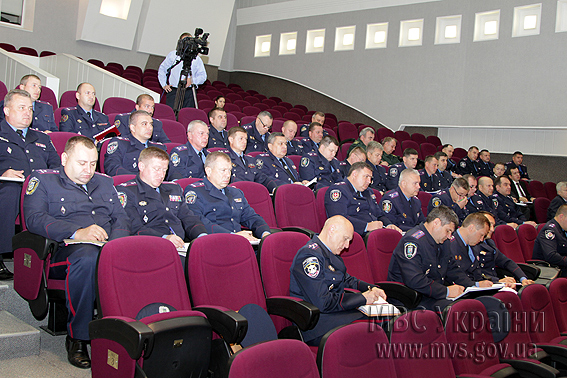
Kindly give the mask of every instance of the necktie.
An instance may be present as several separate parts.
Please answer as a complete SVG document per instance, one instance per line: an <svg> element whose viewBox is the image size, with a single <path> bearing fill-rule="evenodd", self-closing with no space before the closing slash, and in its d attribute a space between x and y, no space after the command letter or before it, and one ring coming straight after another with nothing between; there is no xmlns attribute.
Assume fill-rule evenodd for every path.
<svg viewBox="0 0 567 378"><path fill-rule="evenodd" d="M92 113L91 112L87 112L87 114L90 120L93 121Z"/></svg>
<svg viewBox="0 0 567 378"><path fill-rule="evenodd" d="M25 139L25 138L23 134L23 131L21 129L17 129L16 132L24 141Z"/></svg>
<svg viewBox="0 0 567 378"><path fill-rule="evenodd" d="M291 171L288 167L283 158L279 159L285 171L288 175L294 182L297 181L295 177Z"/></svg>
<svg viewBox="0 0 567 378"><path fill-rule="evenodd" d="M242 154L240 157L240 158L245 168L246 168L247 165L243 156Z"/></svg>
<svg viewBox="0 0 567 378"><path fill-rule="evenodd" d="M203 156L203 152L201 150L198 154L199 157L203 164L204 164Z"/></svg>
<svg viewBox="0 0 567 378"><path fill-rule="evenodd" d="M526 197L525 194L525 193L522 188L519 182L517 182L515 183L517 188L518 194L522 197Z"/></svg>

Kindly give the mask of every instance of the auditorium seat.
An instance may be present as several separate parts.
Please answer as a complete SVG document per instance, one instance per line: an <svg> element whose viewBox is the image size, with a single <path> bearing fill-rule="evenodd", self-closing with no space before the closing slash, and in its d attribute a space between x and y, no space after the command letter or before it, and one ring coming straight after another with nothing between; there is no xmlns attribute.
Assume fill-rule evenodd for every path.
<svg viewBox="0 0 567 378"><path fill-rule="evenodd" d="M30 47L21 47L16 51L14 52L26 55L38 57L39 56L38 51Z"/></svg>
<svg viewBox="0 0 567 378"><path fill-rule="evenodd" d="M6 50L8 52L16 52L17 50L14 45L7 43L0 43L0 48Z"/></svg>
<svg viewBox="0 0 567 378"><path fill-rule="evenodd" d="M442 143L439 137L431 135L429 136L427 136L426 141L428 143L430 143L436 146L437 147L442 146Z"/></svg>
<svg viewBox="0 0 567 378"><path fill-rule="evenodd" d="M335 131L335 130L329 128L325 125L326 126L322 129L324 129L324 133L326 131L328 135L330 135L334 137L338 140L337 135Z"/></svg>
<svg viewBox="0 0 567 378"><path fill-rule="evenodd" d="M319 222L314 194L312 190L302 185L290 184L286 184L276 188L274 196L274 203L276 219L280 228L293 227L297 227L306 229L312 232L320 233L322 226Z"/></svg>
<svg viewBox="0 0 567 378"><path fill-rule="evenodd" d="M241 109L246 106L252 106L252 105L249 101L245 100L236 100L235 102L234 100L234 105L236 105Z"/></svg>
<svg viewBox="0 0 567 378"><path fill-rule="evenodd" d="M215 107L215 103L214 100L210 100L207 96L207 99L199 99L198 101L198 105L200 109L204 109L207 108L211 109Z"/></svg>
<svg viewBox="0 0 567 378"><path fill-rule="evenodd" d="M59 155L60 157L62 153L63 153L66 142L72 137L80 135L79 134L71 132L66 132L56 131L58 132L53 132L49 135L55 148Z"/></svg>
<svg viewBox="0 0 567 378"><path fill-rule="evenodd" d="M186 128L191 121L196 120L202 120L205 124L209 125L209 120L207 115L202 109L188 108L183 108L179 110L178 117L178 121Z"/></svg>
<svg viewBox="0 0 567 378"><path fill-rule="evenodd" d="M54 93L50 88L46 86L42 86L41 93L39 99L40 100L46 102L47 102L52 105L53 109L57 109L59 107L57 99Z"/></svg>
<svg viewBox="0 0 567 378"><path fill-rule="evenodd" d="M395 137L398 141L400 143L407 140L411 140L411 137L409 133L405 131L401 130L399 130L394 133Z"/></svg>
<svg viewBox="0 0 567 378"><path fill-rule="evenodd" d="M264 95L259 93L257 93L253 95L255 97L259 99L260 101L260 102L265 99L267 99L267 96Z"/></svg>
<svg viewBox="0 0 567 378"><path fill-rule="evenodd" d="M226 112L237 111L239 112L241 109L238 105L231 103L225 103L224 108L224 109ZM200 107L203 108L203 106Z"/></svg>
<svg viewBox="0 0 567 378"><path fill-rule="evenodd" d="M425 159L424 158L421 152L421 150L419 146L415 141L411 140L404 140L401 143L401 147L403 152L404 151L408 148L412 148L416 150L418 153L418 158L421 160Z"/></svg>
<svg viewBox="0 0 567 378"><path fill-rule="evenodd" d="M87 62L96 66L104 69L105 68L105 64L101 61L97 59L88 59Z"/></svg>
<svg viewBox="0 0 567 378"><path fill-rule="evenodd" d="M127 98L119 97L109 97L104 101L103 108L102 112L106 114L113 113L126 113L130 112L135 109L136 103L132 100Z"/></svg>
<svg viewBox="0 0 567 378"><path fill-rule="evenodd" d="M56 55L56 53L52 51L50 51L44 50L43 52L42 50L39 56L42 57L50 56L55 55Z"/></svg>
<svg viewBox="0 0 567 378"><path fill-rule="evenodd" d="M105 68L108 70L112 68L112 69L116 69L118 73L116 73L120 76L122 75L124 71L124 66L123 68L122 64L114 62L111 62L107 63Z"/></svg>
<svg viewBox="0 0 567 378"><path fill-rule="evenodd" d="M532 197L538 198L539 197L543 197L547 198L547 196L544 185L543 183L537 180L533 180L528 183L528 189Z"/></svg>
<svg viewBox="0 0 567 378"><path fill-rule="evenodd" d="M251 181L239 181L230 183L230 186L241 189L248 203L254 210L257 214L261 216L271 229L275 229L278 228L274 212L273 203L272 199L266 187L259 183Z"/></svg>
<svg viewBox="0 0 567 378"><path fill-rule="evenodd" d="M282 115L288 112L290 110L280 105L275 105L269 108L279 111ZM299 118L301 118L300 116Z"/></svg>
<svg viewBox="0 0 567 378"><path fill-rule="evenodd" d="M277 102L271 99L263 99L261 102L265 104L270 108L277 105L279 102L279 101Z"/></svg>
<svg viewBox="0 0 567 378"><path fill-rule="evenodd" d="M381 127L377 129L375 135L375 140L380 142L380 144L385 137L391 137L395 138L395 135L393 131L386 127Z"/></svg>
<svg viewBox="0 0 567 378"><path fill-rule="evenodd" d="M352 144L354 142L344 142L346 143L341 143L340 146L339 150L337 153L336 157L339 161L343 161L344 160L348 157L347 154L348 150Z"/></svg>
<svg viewBox="0 0 567 378"><path fill-rule="evenodd" d="M256 107L262 111L266 111L270 109L268 105L260 102L253 105L255 107ZM273 115L274 118L277 118L275 117L277 116ZM280 115L277 113L276 113L276 114Z"/></svg>
<svg viewBox="0 0 567 378"><path fill-rule="evenodd" d="M242 90L241 86L237 84L233 83L229 83L227 86L227 87L232 89L235 90Z"/></svg>
<svg viewBox="0 0 567 378"><path fill-rule="evenodd" d="M183 178L175 180L175 182L179 185L180 185L183 190L184 191L187 186L194 183L202 180L202 178L193 178L189 177L191 178Z"/></svg>
<svg viewBox="0 0 567 378"><path fill-rule="evenodd" d="M310 124L312 121L312 115L310 114L306 114L302 116L302 120L308 124Z"/></svg>
<svg viewBox="0 0 567 378"><path fill-rule="evenodd" d="M458 160L462 159L463 158L468 154L467 150L464 149L460 147L456 147L454 150L453 157L453 159Z"/></svg>
<svg viewBox="0 0 567 378"><path fill-rule="evenodd" d="M5 83L0 80L0 99L2 99L2 101L8 92L7 88L5 84Z"/></svg>
<svg viewBox="0 0 567 378"><path fill-rule="evenodd" d="M227 87L225 82L218 80L212 82L212 86L216 88L223 88Z"/></svg>
<svg viewBox="0 0 567 378"><path fill-rule="evenodd" d="M213 89L207 91L207 95L212 99L213 99L219 96L223 96L224 97L223 93L217 90Z"/></svg>
<svg viewBox="0 0 567 378"><path fill-rule="evenodd" d="M246 106L242 108L242 112L249 116L257 116L260 111L261 111L258 107L254 106Z"/></svg>
<svg viewBox="0 0 567 378"><path fill-rule="evenodd" d="M411 140L412 140L421 145L422 143L426 143L427 141L425 135L424 135L420 133L414 133L412 134L411 135Z"/></svg>
<svg viewBox="0 0 567 378"><path fill-rule="evenodd" d="M242 96L238 94L234 93L229 93L227 94L226 94L225 98L228 102L229 101L233 103L233 102L238 100L242 100Z"/></svg>
<svg viewBox="0 0 567 378"><path fill-rule="evenodd" d="M65 92L61 95L61 97L59 103L59 108L75 107L77 106L76 91L77 90L70 90ZM94 108L96 111L100 111L100 105L98 99L99 98L96 98ZM135 107L132 107L128 112L132 110Z"/></svg>
<svg viewBox="0 0 567 378"><path fill-rule="evenodd" d="M227 132L230 128L237 126L239 126L239 123L237 118L234 114L228 113L227 114L227 124L226 128Z"/></svg>
<svg viewBox="0 0 567 378"><path fill-rule="evenodd" d="M301 121L301 116L298 114L294 112L286 112L282 114L283 118L284 118L287 120L292 120L296 122L296 123Z"/></svg>
<svg viewBox="0 0 567 378"><path fill-rule="evenodd" d="M428 211L428 206L429 202L432 197L432 194L420 190L417 196L421 203L421 207L424 217L427 217Z"/></svg>
<svg viewBox="0 0 567 378"><path fill-rule="evenodd" d="M114 186L116 186L120 184L131 180L135 178L137 176L133 174L123 174L121 175L117 175L112 177L114 184Z"/></svg>
<svg viewBox="0 0 567 378"><path fill-rule="evenodd" d="M169 142L164 144L166 145L168 154L171 154L172 149L176 147L177 146L181 145L181 143Z"/></svg>
<svg viewBox="0 0 567 378"><path fill-rule="evenodd" d="M212 101L214 102L207 94L199 92L198 94L197 92L197 101L199 105L203 100Z"/></svg>
<svg viewBox="0 0 567 378"><path fill-rule="evenodd" d="M521 224L517 230L518 238L525 261L531 260L533 253L533 249L538 233L537 229L532 226L533 225L527 224Z"/></svg>
<svg viewBox="0 0 567 378"><path fill-rule="evenodd" d="M141 78L143 75L143 71L140 67L131 65L128 65L124 70L124 72L133 72L138 73Z"/></svg>
<svg viewBox="0 0 567 378"><path fill-rule="evenodd" d="M137 75L137 74L130 72L126 73L124 73L121 75L123 78L133 82L134 83L140 85L142 85L142 78Z"/></svg>
<svg viewBox="0 0 567 378"><path fill-rule="evenodd" d="M256 115L250 116L251 115L246 115L240 119L240 124L241 126L247 124L254 122L255 122L256 118L257 118Z"/></svg>
<svg viewBox="0 0 567 378"><path fill-rule="evenodd" d="M427 156L431 155L433 156L437 151L437 150L436 146L430 143L424 142L419 145L421 153L421 155L423 158L424 160Z"/></svg>
<svg viewBox="0 0 567 378"><path fill-rule="evenodd" d="M351 139L355 140L358 139L358 129L352 123L348 122L342 122L338 124L338 135L340 139L340 141L345 141Z"/></svg>
<svg viewBox="0 0 567 378"><path fill-rule="evenodd" d="M547 212L551 202L547 197L536 197L534 201L534 207L537 223L546 223L547 221Z"/></svg>
<svg viewBox="0 0 567 378"><path fill-rule="evenodd" d="M251 96L253 96L259 93L255 90L251 89L248 90L246 90L246 94L247 93Z"/></svg>
<svg viewBox="0 0 567 378"><path fill-rule="evenodd" d="M305 115L305 111L304 113L303 109L297 108L293 107L295 108L290 108L289 107L288 112L292 112L298 114L301 120L303 119L301 118ZM279 105L282 107L285 107L283 106Z"/></svg>
<svg viewBox="0 0 567 378"><path fill-rule="evenodd" d="M167 119L175 121L176 120L175 115L172 108L167 105L162 104L158 103L154 103L154 107L155 105L153 117L160 120Z"/></svg>
<svg viewBox="0 0 567 378"><path fill-rule="evenodd" d="M271 133L276 132L282 132L282 128L285 121L280 119L273 119L272 126L270 130Z"/></svg>
<svg viewBox="0 0 567 378"><path fill-rule="evenodd" d="M376 281L387 281L388 269L393 252L400 240L402 236L398 231L384 228L372 231L365 236L365 241L372 274Z"/></svg>
<svg viewBox="0 0 567 378"><path fill-rule="evenodd" d="M297 104L293 107L296 108L300 109L304 111L304 114L308 114L306 113L310 110L307 107L307 106L301 104Z"/></svg>
<svg viewBox="0 0 567 378"><path fill-rule="evenodd" d="M295 170L296 169L300 166L300 164L302 156L298 155L287 155L287 157L291 160L292 160Z"/></svg>
<svg viewBox="0 0 567 378"><path fill-rule="evenodd" d="M249 104L254 105L258 103L261 103L261 100L253 96L245 96L243 99L243 101L247 101Z"/></svg>
<svg viewBox="0 0 567 378"><path fill-rule="evenodd" d="M325 195L329 187L322 187L316 191L316 205L317 215L319 219L319 224L324 225L324 224L328 217L326 212L325 203Z"/></svg>
<svg viewBox="0 0 567 378"><path fill-rule="evenodd" d="M225 97L226 100L226 95L235 93L232 91L234 90L225 87L224 88L220 88L218 89Z"/></svg>
<svg viewBox="0 0 567 378"><path fill-rule="evenodd" d="M545 190L547 198L551 201L552 200L557 196L556 183L552 182L545 182L544 185Z"/></svg>
<svg viewBox="0 0 567 378"><path fill-rule="evenodd" d="M324 127L325 125L329 127L334 128L338 126L338 124L336 120L332 118L327 118L326 117ZM310 120L309 122L311 122L311 117Z"/></svg>
<svg viewBox="0 0 567 378"><path fill-rule="evenodd" d="M171 142L183 144L187 143L187 126L185 126L180 122L175 121L168 119L161 120L163 125L163 129L165 133L171 141ZM190 109L188 108L184 108L180 110L186 109Z"/></svg>
<svg viewBox="0 0 567 378"><path fill-rule="evenodd" d="M547 285L557 324L559 330L561 334L567 334L567 278L560 277L552 281Z"/></svg>

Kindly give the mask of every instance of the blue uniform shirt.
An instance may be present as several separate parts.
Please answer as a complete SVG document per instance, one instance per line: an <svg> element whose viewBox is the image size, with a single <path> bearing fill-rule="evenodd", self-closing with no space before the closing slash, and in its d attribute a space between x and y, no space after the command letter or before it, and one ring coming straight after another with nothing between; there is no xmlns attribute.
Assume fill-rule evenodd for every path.
<svg viewBox="0 0 567 378"><path fill-rule="evenodd" d="M147 147L157 147L165 151L166 151L166 146L160 143L147 141L147 146L141 143L140 141L133 137L130 138L116 137L111 139L107 146L107 149L105 153L104 166L105 173L111 176L126 174L138 174L138 159L141 152Z"/></svg>
<svg viewBox="0 0 567 378"><path fill-rule="evenodd" d="M399 187L394 190L389 191L385 193L381 200L380 205L384 213L391 223L399 227L402 231L406 231L416 226L426 220L421 209L421 202L418 198L414 197L407 199Z"/></svg>
<svg viewBox="0 0 567 378"><path fill-rule="evenodd" d="M207 148L228 148L229 146L227 134L226 130L219 131L215 129L212 125L209 125L209 138Z"/></svg>
<svg viewBox="0 0 567 378"><path fill-rule="evenodd" d="M122 137L129 138L131 137L131 134L129 126L129 118L132 113L124 113L116 115L115 119L114 124L120 132ZM167 136L163 129L163 122L157 119L152 118L153 124L153 131L152 136L150 140L154 142L165 143L170 143L171 141Z"/></svg>
<svg viewBox="0 0 567 378"><path fill-rule="evenodd" d="M285 171L281 161L276 158L270 151L266 153L263 153L256 156L256 165L258 169L271 179L274 180L277 186L287 184L291 184L297 181L300 181L300 176L292 160L286 157L282 158L285 162L290 172L293 176L293 178Z"/></svg>
<svg viewBox="0 0 567 378"><path fill-rule="evenodd" d="M251 181L259 183L266 187L270 193L277 187L276 182L270 178L256 166L255 158L249 155L238 156L230 147L228 149L223 151L231 157L232 167L232 177L231 182L246 181Z"/></svg>
<svg viewBox="0 0 567 378"><path fill-rule="evenodd" d="M189 141L186 144L176 147L171 151L169 167L168 179L171 180L190 177L195 178L202 178L205 176L203 160L199 156L195 149ZM202 151L205 158L208 154L208 151L203 147Z"/></svg>
<svg viewBox="0 0 567 378"><path fill-rule="evenodd" d="M339 168L339 161L335 158L329 162L318 150L316 153L311 152L302 157L299 169L299 173L301 180L305 180L310 181L316 177L317 179L316 189L329 186L334 183L342 181L344 178Z"/></svg>
<svg viewBox="0 0 567 378"><path fill-rule="evenodd" d="M73 132L90 138L94 140L94 135L98 134L106 129L110 126L108 116L93 109L91 110L93 119L91 120L87 113L79 106L62 109L59 127L59 131Z"/></svg>

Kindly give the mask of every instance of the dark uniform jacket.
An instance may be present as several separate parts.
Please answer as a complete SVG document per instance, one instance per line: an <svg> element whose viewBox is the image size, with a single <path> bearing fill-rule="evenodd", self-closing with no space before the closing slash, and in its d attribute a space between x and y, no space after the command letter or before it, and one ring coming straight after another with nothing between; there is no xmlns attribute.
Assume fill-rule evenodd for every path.
<svg viewBox="0 0 567 378"><path fill-rule="evenodd" d="M556 213L560 206L567 204L567 201L560 196L558 194L551 202L548 208L547 215L547 219L548 221L554 218Z"/></svg>
<svg viewBox="0 0 567 378"><path fill-rule="evenodd" d="M152 118L153 124L153 132L152 136L150 140L154 142L165 143L170 143L171 141L167 136L163 128L163 122L157 119ZM117 127L121 134L120 136L128 138L131 136L129 125L129 118L132 113L124 113L116 115L115 119L114 124Z"/></svg>
<svg viewBox="0 0 567 378"><path fill-rule="evenodd" d="M372 164L368 159L365 163L369 164L372 169L373 173L373 178L370 187L379 191L383 193L387 191L386 183L387 179L386 168L381 165L376 165Z"/></svg>
<svg viewBox="0 0 567 378"><path fill-rule="evenodd" d="M268 132L262 136L258 131L255 124L255 120L249 124L241 125L248 133L248 139L246 153L255 152L259 151L264 152L268 151L268 145L267 141L270 133Z"/></svg>
<svg viewBox="0 0 567 378"><path fill-rule="evenodd" d="M95 173L91 180L87 183L87 192L80 186L69 179L63 170L41 169L33 172L26 189L24 204L25 221L29 231L60 242L65 238L69 238L78 230L95 224L103 228L109 236L109 240L130 235L129 220L121 205L111 178L103 174Z"/></svg>
<svg viewBox="0 0 567 378"><path fill-rule="evenodd" d="M493 173L493 169L495 165L494 163L490 162L486 163L480 159L477 161L478 173L479 171L478 176L481 176L492 177Z"/></svg>
<svg viewBox="0 0 567 378"><path fill-rule="evenodd" d="M201 234L208 233L199 217L192 212L184 200L183 191L178 184L171 182L163 182L159 187L160 192L143 182L138 175L135 179L121 184L116 187L120 201L130 219L132 235L149 235L161 237L165 235L174 234L187 241L197 238Z"/></svg>
<svg viewBox="0 0 567 378"><path fill-rule="evenodd" d="M105 173L111 176L126 174L138 174L138 160L140 153L147 147L134 137L127 138L121 137L115 137L110 140L105 153L104 166ZM166 146L161 143L148 141L147 144L148 147L157 147L167 152Z"/></svg>
<svg viewBox="0 0 567 378"><path fill-rule="evenodd" d="M339 169L344 177L347 178L348 176L349 171L351 167L351 164L345 159L339 163Z"/></svg>
<svg viewBox="0 0 567 378"><path fill-rule="evenodd" d="M226 129L221 132L217 130L211 125L209 125L209 139L208 143L207 148L228 148L229 144Z"/></svg>
<svg viewBox="0 0 567 378"><path fill-rule="evenodd" d="M473 161L467 156L463 157L456 166L455 171L458 174L463 175L467 174L471 174L476 177L479 176L479 170L478 163L477 161Z"/></svg>
<svg viewBox="0 0 567 378"><path fill-rule="evenodd" d="M478 254L475 254L473 249L464 243L461 237L456 230L450 239L450 245L451 255L461 270L468 276L471 281L478 282L483 280ZM469 247L473 255L472 261L469 253Z"/></svg>
<svg viewBox="0 0 567 378"><path fill-rule="evenodd" d="M408 201L399 187L386 193L385 193L381 200L380 205L384 213L393 224L399 227L402 231L406 231L425 221L425 218L422 212L421 205L421 201L416 197L411 197Z"/></svg>
<svg viewBox="0 0 567 378"><path fill-rule="evenodd" d="M441 189L448 189L451 185L453 181L453 178L449 170L443 170L445 171L438 170L437 173L436 173L439 179Z"/></svg>
<svg viewBox="0 0 567 378"><path fill-rule="evenodd" d="M305 138L309 138L309 127L310 123L306 123L308 124L304 124L299 127L299 136Z"/></svg>
<svg viewBox="0 0 567 378"><path fill-rule="evenodd" d="M454 202L450 195L449 191L441 191L433 195L429 202L428 207L428 212L430 212L435 208L441 206L439 205L444 205L448 207L454 211L457 215L459 219L459 224L465 219L468 214L467 208L461 209L458 204Z"/></svg>
<svg viewBox="0 0 567 378"><path fill-rule="evenodd" d="M407 169L407 168L403 162L402 162L391 165L388 169L387 173L386 188L388 190L390 190L394 189L398 186L399 180L399 176L403 170Z"/></svg>
<svg viewBox="0 0 567 378"><path fill-rule="evenodd" d="M517 165L512 161L510 161L505 164L507 169L509 170L514 168L518 168L521 178L529 180L530 179L529 176L526 165L523 164Z"/></svg>
<svg viewBox="0 0 567 378"><path fill-rule="evenodd" d="M378 220L383 222L385 226L393 223L384 214L376 201L376 197L372 189L367 189L361 193L357 194L355 189L349 180L344 181L331 185L325 194L325 207L328 217L339 215L346 217L353 225L355 231L363 236L366 232L367 223Z"/></svg>
<svg viewBox="0 0 567 378"><path fill-rule="evenodd" d="M567 271L567 238L566 233L555 219L548 221L539 233L534 244L533 259L537 259L546 261L561 268L564 276L565 271Z"/></svg>
<svg viewBox="0 0 567 378"><path fill-rule="evenodd" d="M316 153L311 152L302 157L299 170L300 179L310 181L316 177L317 177L316 189L323 187L327 187L333 184L333 183L342 181L344 178L339 168L339 161L335 158L329 162L318 150Z"/></svg>
<svg viewBox="0 0 567 378"><path fill-rule="evenodd" d="M475 285L459 267L453 257L450 248L450 241L446 240L443 244L437 244L422 223L420 225L408 231L398 244L393 253L389 266L388 281L400 282L413 289L425 296L437 299L446 299L448 292L446 285L457 284L467 287Z"/></svg>
<svg viewBox="0 0 567 378"><path fill-rule="evenodd" d="M309 138L305 138L302 142L303 148L303 155L305 155L309 153L313 153L318 152L319 146L314 141Z"/></svg>
<svg viewBox="0 0 567 378"><path fill-rule="evenodd" d="M497 249L495 242L491 239L485 239L484 241L473 247L472 246L473 251L478 258L482 279L488 279L494 282L498 282L499 280L495 270L496 267L505 269L513 274L515 278L519 281L524 277L527 278L525 274L517 264Z"/></svg>
<svg viewBox="0 0 567 378"><path fill-rule="evenodd" d="M261 238L262 234L270 229L261 216L256 213L248 203L242 191L239 189L228 186L224 189L225 195L218 189L205 177L202 181L197 182L187 186L184 192L185 200L193 212L199 216L209 234L216 233L233 233L241 231L242 226L253 231L256 237Z"/></svg>
<svg viewBox="0 0 567 378"><path fill-rule="evenodd" d="M199 156L189 141L186 144L176 147L171 151L168 175L169 180L192 177L193 178L203 178L205 175L203 160ZM203 147L202 151L205 157L208 155L208 151Z"/></svg>
<svg viewBox="0 0 567 378"><path fill-rule="evenodd" d="M60 123L59 126L59 131L74 132L93 139L95 135L105 130L110 126L108 116L102 113L92 109L92 113L93 121L80 106L70 108L66 108L62 110Z"/></svg>
<svg viewBox="0 0 567 378"><path fill-rule="evenodd" d="M483 201L481 197L477 194L474 194L474 195L468 198L466 207L468 214L476 212L483 211ZM490 201L490 204L492 204L492 201Z"/></svg>
<svg viewBox="0 0 567 378"><path fill-rule="evenodd" d="M256 167L263 173L271 179L275 181L277 186L294 183L295 182L300 181L300 176L295 165L294 165L292 160L286 157L281 158L286 162L287 167L294 177L290 177L288 173L284 169L282 163L270 152L263 153L256 156Z"/></svg>
<svg viewBox="0 0 567 378"><path fill-rule="evenodd" d="M429 175L425 169L418 170L420 177L420 187L422 191L429 192L435 192L445 188L441 185L441 178L436 172L431 175Z"/></svg>
<svg viewBox="0 0 567 378"><path fill-rule="evenodd" d="M232 166L232 177L231 182L246 181L251 181L259 183L266 187L270 193L277 187L277 183L256 167L255 158L249 155L243 155L244 163L242 160L230 147L222 152L225 152L231 158Z"/></svg>
<svg viewBox="0 0 567 378"><path fill-rule="evenodd" d="M448 157L447 164L447 169L445 170L451 171L457 173L457 165L455 161L451 158L450 160Z"/></svg>
<svg viewBox="0 0 567 378"><path fill-rule="evenodd" d="M350 145L348 151L347 149L346 157L348 157L350 153L353 149L357 147L361 147L365 152L366 150L366 145L360 139L357 139Z"/></svg>
<svg viewBox="0 0 567 378"><path fill-rule="evenodd" d="M497 191L495 191L491 198L496 209L497 210L498 218L506 223L515 223L520 224L524 223L526 219L523 213L518 210L516 204L510 196L505 196L501 194Z"/></svg>
<svg viewBox="0 0 567 378"><path fill-rule="evenodd" d="M488 197L483 193L481 191L477 191L475 195L471 198L475 198L475 200L480 199L482 203L480 205L477 200L475 203L477 210L475 211L485 211L489 212L493 215L495 219L496 225L506 224L508 222L502 221L504 220L499 219L496 204L499 201L494 201L493 196ZM468 212L473 212L472 210Z"/></svg>
<svg viewBox="0 0 567 378"><path fill-rule="evenodd" d="M286 155L297 155L301 156L305 153L303 151L304 147L302 141L297 140L295 139L290 140L292 141L287 141L286 143L287 147L287 151Z"/></svg>
<svg viewBox="0 0 567 378"><path fill-rule="evenodd" d="M49 103L38 100L33 103L33 118L32 123L29 127L42 131L59 131L58 126L55 122L54 115L53 106ZM3 99L0 103L0 121L5 120L5 115L3 111L4 105Z"/></svg>
<svg viewBox="0 0 567 378"><path fill-rule="evenodd" d="M390 165L396 164L400 162L400 158L397 156L393 154L387 154L384 152L382 156L382 161L385 161Z"/></svg>

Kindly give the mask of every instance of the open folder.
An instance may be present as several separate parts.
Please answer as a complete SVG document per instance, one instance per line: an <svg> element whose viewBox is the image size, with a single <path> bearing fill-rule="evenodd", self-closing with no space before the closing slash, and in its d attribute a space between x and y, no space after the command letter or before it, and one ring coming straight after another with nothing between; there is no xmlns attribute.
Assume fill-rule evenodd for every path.
<svg viewBox="0 0 567 378"><path fill-rule="evenodd" d="M389 303L382 298L380 298L372 304L365 305L358 307L358 310L367 316L371 317L386 316L395 316L400 314L400 311L393 305Z"/></svg>

